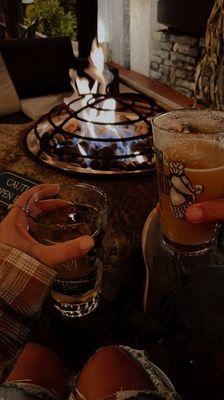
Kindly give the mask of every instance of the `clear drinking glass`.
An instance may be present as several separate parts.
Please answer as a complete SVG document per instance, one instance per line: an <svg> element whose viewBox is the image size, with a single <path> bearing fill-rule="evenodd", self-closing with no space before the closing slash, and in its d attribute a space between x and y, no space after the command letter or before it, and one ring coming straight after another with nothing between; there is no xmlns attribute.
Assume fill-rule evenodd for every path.
<svg viewBox="0 0 224 400"><path fill-rule="evenodd" d="M102 275L103 252L102 241L107 220L107 215L108 203L106 194L100 189L92 185L79 183L69 186L62 186L56 197L50 199L46 197L43 190L32 195L27 202L25 209L29 219L29 231L34 238L45 245L49 245L73 239L85 235L93 236L95 240L95 246L89 253L82 257L61 264L56 267L58 273L52 287L51 294L54 303L54 307L65 317L79 317L88 314L98 306L100 299Z"/></svg>
<svg viewBox="0 0 224 400"><path fill-rule="evenodd" d="M224 112L210 109L182 109L161 114L155 117L152 122L155 151L156 156L159 197L161 212L161 225L164 242L172 249L178 252L190 255L200 254L209 250L215 238L215 233L218 225L214 223L204 223L194 224L187 221L185 215L187 208L195 203L224 197Z"/></svg>

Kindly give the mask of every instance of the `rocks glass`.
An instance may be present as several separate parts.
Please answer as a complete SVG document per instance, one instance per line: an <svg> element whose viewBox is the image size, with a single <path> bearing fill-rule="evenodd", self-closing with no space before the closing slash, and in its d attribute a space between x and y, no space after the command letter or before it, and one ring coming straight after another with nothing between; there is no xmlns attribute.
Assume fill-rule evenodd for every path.
<svg viewBox="0 0 224 400"><path fill-rule="evenodd" d="M209 250L215 238L217 223L204 223L192 224L185 219L186 208L195 203L224 197L224 112L208 109L182 109L160 114L153 119L153 133L157 167L160 206L161 210L161 226L164 241L169 247L177 252L190 255L200 254Z"/></svg>
<svg viewBox="0 0 224 400"><path fill-rule="evenodd" d="M106 224L108 203L106 194L100 189L92 185L79 183L69 186L63 186L57 196L51 199L47 198L43 190L31 196L26 205L25 209L29 219L29 231L34 238L45 245L51 245L56 243L74 239L84 235L89 235L94 237L95 241L95 247L87 254L79 258L71 260L57 266L56 269L58 273L52 287L51 294L55 308L65 317L79 317L88 314L98 306L100 299L102 275L102 270L103 252L102 241Z"/></svg>

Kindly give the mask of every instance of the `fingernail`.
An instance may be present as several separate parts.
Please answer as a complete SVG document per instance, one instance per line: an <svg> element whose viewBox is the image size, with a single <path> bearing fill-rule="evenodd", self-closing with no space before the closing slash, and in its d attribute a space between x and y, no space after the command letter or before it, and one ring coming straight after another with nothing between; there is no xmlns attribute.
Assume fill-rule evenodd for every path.
<svg viewBox="0 0 224 400"><path fill-rule="evenodd" d="M57 183L47 183L43 188L43 190L48 190L46 191L50 190L59 191L60 189L60 185Z"/></svg>
<svg viewBox="0 0 224 400"><path fill-rule="evenodd" d="M56 183L51 183L53 184L50 184L48 189L46 190L50 190L56 192L54 193L58 193L60 190L60 184Z"/></svg>
<svg viewBox="0 0 224 400"><path fill-rule="evenodd" d="M197 222L201 222L203 219L203 209L202 211L201 207L195 206L191 206L187 211L187 215L188 219L190 219L192 221Z"/></svg>
<svg viewBox="0 0 224 400"><path fill-rule="evenodd" d="M91 249L94 245L94 239L88 236L83 236L85 237L80 238L80 246L83 251L87 251Z"/></svg>

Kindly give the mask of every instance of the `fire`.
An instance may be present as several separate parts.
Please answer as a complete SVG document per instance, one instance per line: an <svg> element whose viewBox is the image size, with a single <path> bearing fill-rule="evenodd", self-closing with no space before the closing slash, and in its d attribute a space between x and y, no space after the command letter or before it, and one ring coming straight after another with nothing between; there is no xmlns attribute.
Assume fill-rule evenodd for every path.
<svg viewBox="0 0 224 400"><path fill-rule="evenodd" d="M86 78L82 78L78 77L76 79L76 83L79 94L85 96L89 96L90 94L89 82L88 81Z"/></svg>
<svg viewBox="0 0 224 400"><path fill-rule="evenodd" d="M97 45L96 39L93 40L91 52L89 59L89 65L85 72L95 81L91 90L90 87L89 82L87 78L81 78L75 75L74 70L70 70L70 76L72 79L71 83L74 90L77 88L77 95L89 95L93 94L100 93L104 94L106 87L106 81L104 77L104 56L103 49Z"/></svg>
<svg viewBox="0 0 224 400"><path fill-rule="evenodd" d="M80 145L82 144L78 144L78 146L80 153L82 156L86 156L87 154L83 147Z"/></svg>
<svg viewBox="0 0 224 400"><path fill-rule="evenodd" d="M103 75L104 69L104 55L102 47L97 45L96 39L93 40L92 47L89 62L91 63L90 64L86 71L91 77L100 83L104 85L105 85L105 79Z"/></svg>
<svg viewBox="0 0 224 400"><path fill-rule="evenodd" d="M80 102L76 102L70 106L76 111L83 108L79 115L84 121L85 119L88 132L88 136L97 137L97 135L95 131L97 128L94 124L100 123L112 125L115 121L115 117L116 101L112 98L103 99L96 105L91 108L91 99L95 102L94 94L99 94L106 95L106 87L108 83L104 75L110 75L108 72L105 74L104 53L102 47L98 45L95 38L92 44L91 53L89 59L89 65L85 72L95 81L91 89L88 78L79 77L74 70L70 70L71 84L74 90L75 94L71 99L80 98ZM114 133L114 127L109 125L108 130ZM86 129L82 125L82 130L86 130ZM66 103L69 103L68 99Z"/></svg>
<svg viewBox="0 0 224 400"><path fill-rule="evenodd" d="M89 154L96 154L99 150L103 155L103 150L112 155L121 156L122 161L122 154L130 154L129 163L135 163L136 161L140 164L144 162L145 157L138 151L131 147L136 144L132 141L119 141L113 144L113 139L118 139L132 137L136 135L136 126L128 121L135 120L137 116L130 111L125 113L115 111L117 105L115 99L106 95L106 89L111 79L111 74L104 63L104 53L102 48L95 39L92 44L91 53L89 59L89 66L84 72L95 81L91 88L90 82L87 78L78 76L74 69L69 72L74 93L72 100L78 100L70 104L71 103L67 102L77 113L79 128L79 135L82 136L84 141L87 138L98 139L100 142L100 138L108 139L108 142L100 144L88 139L88 147L74 138L74 146L77 144L80 155L84 157L87 164L91 162L88 158ZM125 119L128 124L118 124ZM137 128L142 129L142 125Z"/></svg>
<svg viewBox="0 0 224 400"><path fill-rule="evenodd" d="M136 155L136 161L140 164L144 162L145 160L143 156L141 155Z"/></svg>

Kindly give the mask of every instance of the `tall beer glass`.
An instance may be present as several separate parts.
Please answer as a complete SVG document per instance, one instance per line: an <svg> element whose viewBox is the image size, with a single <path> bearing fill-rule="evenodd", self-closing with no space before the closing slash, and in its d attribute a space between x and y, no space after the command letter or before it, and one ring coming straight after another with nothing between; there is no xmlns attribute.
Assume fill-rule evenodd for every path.
<svg viewBox="0 0 224 400"><path fill-rule="evenodd" d="M224 112L208 109L185 109L172 111L158 115L153 120L153 133L157 167L160 206L161 210L161 224L164 242L177 252L195 255L200 254L209 250L214 240L217 227L216 223L205 223L193 224L186 220L185 215L187 208L194 203L209 200L218 199L224 197Z"/></svg>

